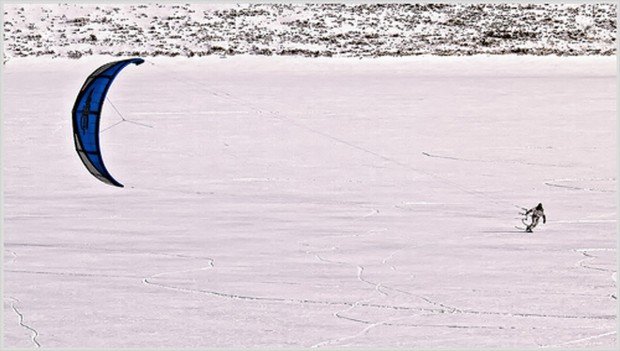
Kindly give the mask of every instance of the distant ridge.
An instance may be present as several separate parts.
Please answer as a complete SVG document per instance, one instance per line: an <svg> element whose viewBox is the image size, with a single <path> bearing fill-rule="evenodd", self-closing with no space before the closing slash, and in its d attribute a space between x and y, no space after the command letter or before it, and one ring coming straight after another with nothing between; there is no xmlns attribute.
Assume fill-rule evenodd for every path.
<svg viewBox="0 0 620 351"><path fill-rule="evenodd" d="M9 57L41 56L78 58L84 55L99 54L118 56L147 56L274 55L369 57L430 55L453 56L482 54L555 55L564 56L597 55L611 56L616 54L616 4L545 5L527 4L267 4L221 5L198 4L190 5L172 4L162 5L29 4L4 6L4 56Z"/></svg>

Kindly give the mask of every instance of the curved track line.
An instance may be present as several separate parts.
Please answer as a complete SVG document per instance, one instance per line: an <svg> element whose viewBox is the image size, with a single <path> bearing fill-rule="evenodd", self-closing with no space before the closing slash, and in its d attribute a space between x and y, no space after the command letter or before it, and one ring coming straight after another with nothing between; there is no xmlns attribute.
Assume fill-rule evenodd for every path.
<svg viewBox="0 0 620 351"><path fill-rule="evenodd" d="M362 303L370 301L375 295L373 294L366 298L358 301L345 310L334 312L333 315L337 318L359 323L369 324L365 321L358 319L345 316L344 314L351 311ZM346 340L350 338L353 338L360 334L360 331L353 336L345 337L334 339L327 340L310 346L310 348L318 348L323 346L336 344L343 340Z"/></svg>
<svg viewBox="0 0 620 351"><path fill-rule="evenodd" d="M544 182L545 185L552 187L563 188L573 190L578 190L594 192L610 193L614 193L617 191L615 190L602 189L583 187L575 186L559 184L559 183L564 182L577 182L582 181L580 182L606 181L610 181L614 182L617 180L614 178L592 178L588 179L584 178L563 178L561 179L552 179Z"/></svg>
<svg viewBox="0 0 620 351"><path fill-rule="evenodd" d="M411 327L426 328L430 327L437 328L464 329L497 329L501 330L510 329L518 329L515 327L492 326L445 324L424 324L402 323L392 323L396 321L414 317L416 316L414 315L390 318L381 321L375 322L364 320L345 317L339 317L341 318L345 318L352 321L369 325L361 331L354 335L333 340L325 341L311 346L311 348L316 348L328 345L338 344L344 341L350 340L366 334L372 329L379 326L388 326ZM349 346L348 344L340 345L341 346Z"/></svg>
<svg viewBox="0 0 620 351"><path fill-rule="evenodd" d="M343 265L349 265L349 263L341 261L338 261L327 259L323 257L317 253L314 253L314 257L320 261L328 263L338 264ZM325 252L324 250L323 252Z"/></svg>
<svg viewBox="0 0 620 351"><path fill-rule="evenodd" d="M8 297L8 299L12 300L11 305L12 310L18 315L18 321L19 325L28 330L31 332L31 341L35 344L37 348L41 347L40 343L36 340L39 335L38 331L32 327L24 323L24 318L23 314L19 311L15 304L15 303L19 303L21 302L17 299L12 297Z"/></svg>
<svg viewBox="0 0 620 351"><path fill-rule="evenodd" d="M385 265L389 264L387 262L387 261L393 258L394 255L402 250L403 249L397 249L399 250L394 251L388 256L383 259L381 263ZM396 271L396 267L393 265L389 265L390 269L394 271Z"/></svg>
<svg viewBox="0 0 620 351"><path fill-rule="evenodd" d="M357 279L361 282L374 286L375 291L384 296L388 296L388 294L381 290L382 283L377 283L371 282L362 277L362 274L364 270L364 267L360 265L356 265L348 262L340 261L329 260L324 258L318 254L313 254L317 259L323 262L331 263L335 264L344 265L355 266L357 269Z"/></svg>
<svg viewBox="0 0 620 351"><path fill-rule="evenodd" d="M597 251L616 251L612 248L584 248L582 249L574 249L575 252L579 252L585 257L577 262L576 265L582 268L587 269L605 272L612 272L611 278L615 285L617 281L617 273L615 270L591 266L584 263L587 261L591 261L595 260L598 256L592 255L588 252ZM617 296L612 293L609 297L617 300Z"/></svg>
<svg viewBox="0 0 620 351"><path fill-rule="evenodd" d="M312 347L319 347L327 344L349 340L364 334L369 330L380 325L390 325L390 319L374 323L344 316L343 313L357 307L361 307L398 310L428 312L433 314L440 313L459 313L489 315L497 315L517 317L550 318L575 319L603 319L608 320L615 319L616 315L598 315L588 316L509 312L482 311L452 307L406 291L385 286L365 280L362 275L364 267L356 264L358 271L357 276L360 281L375 286L375 291L382 293L381 288L401 292L421 299L440 308L427 308L370 303L366 299L354 302L344 301L333 301L291 298L271 296L258 296L244 295L204 289L196 289L186 288L155 282L152 278L169 275L209 269L213 267L213 262L211 258L208 266L192 269L158 273L143 279L145 284L181 292L211 295L224 298L255 301L265 301L281 303L314 304L337 306L350 306L347 310L334 313L337 318L345 319L356 322L370 325L353 336L346 337L316 344ZM308 254L313 254L318 259L325 262L340 264L354 265L346 262L328 260L322 257L315 251L304 251ZM456 328L467 328L467 326L449 325L436 325L441 327ZM362 217L364 218L379 212L374 211ZM328 252L337 250L337 246L330 249L322 252ZM506 327L497 327L501 329Z"/></svg>
<svg viewBox="0 0 620 351"><path fill-rule="evenodd" d="M317 348L328 345L340 344L343 341L350 340L366 334L371 329L379 325L388 325L387 322L393 320L391 319L375 323L345 316L344 314L352 310L363 302L366 301L370 301L374 296L374 292L372 295L365 299L358 301L344 311L335 312L333 315L338 318L369 325L354 335L324 341L311 346L311 348ZM375 286L375 291L385 296L389 295L381 290L382 283L377 284L366 280L361 276L365 268L359 264L357 267L358 270L357 277L359 281ZM410 316L400 317L397 319L405 318L409 318Z"/></svg>
<svg viewBox="0 0 620 351"><path fill-rule="evenodd" d="M616 271L612 269L602 268L588 265L584 262L591 261L595 260L598 256L592 255L588 252L597 251L615 251L615 249L600 248L598 249L574 249L573 251L581 253L585 257L577 262L576 265L585 269L598 270L596 271L612 272L612 280L614 275Z"/></svg>
<svg viewBox="0 0 620 351"><path fill-rule="evenodd" d="M574 344L599 338L611 335L617 334L617 331L611 331L609 332L608 332L592 336L573 340L568 341L556 344L548 345L542 345L539 347L544 348L563 346Z"/></svg>
<svg viewBox="0 0 620 351"><path fill-rule="evenodd" d="M201 294L211 295L219 297L242 300L263 301L288 303L326 305L337 306L351 306L355 305L363 307L382 309L421 311L443 313L442 309L422 308L409 306L405 306L382 304L364 303L344 301L329 301L323 300L301 299L277 297L265 297L245 295L202 289L193 289L174 286L148 281L147 284L167 289L183 292Z"/></svg>
<svg viewBox="0 0 620 351"><path fill-rule="evenodd" d="M545 185L552 187L563 188L573 190L580 190L594 192L610 193L614 193L617 191L613 190L609 190L592 188L588 188L571 186L564 185L552 183L550 182L544 182Z"/></svg>
<svg viewBox="0 0 620 351"><path fill-rule="evenodd" d="M37 339L39 335L38 331L32 327L24 323L24 316L19 310L15 304L20 302L17 298L11 297L5 297L10 300L11 300L10 305L12 309L18 316L18 321L19 325L31 332L31 341L35 344L37 348L40 348L41 346ZM12 260L6 264L14 264L14 263L18 256L14 251L8 250L12 256ZM10 270L5 270L6 272Z"/></svg>
<svg viewBox="0 0 620 351"><path fill-rule="evenodd" d="M142 279L143 284L165 287L169 289L183 290L183 288L176 287L158 283L151 281L153 279L157 277L162 277L162 276L179 274L193 272L202 271L214 268L214 259L207 257L201 257L208 261L208 265L203 267L181 270L162 272L154 274Z"/></svg>
<svg viewBox="0 0 620 351"><path fill-rule="evenodd" d="M111 252L134 255L148 255L181 258L191 258L206 259L210 260L210 266L213 267L213 260L202 256L197 256L178 254L162 253L147 251L132 251L120 249L95 248L75 245L60 245L12 244L18 246L38 247L59 249L58 248L106 252ZM31 270L17 270L5 269L5 272L9 272L30 274L53 275L64 276L87 277L121 278L135 279L142 277L133 275L119 275L94 273L68 272L60 271L62 272ZM16 252L10 251L14 257L10 263L13 263L17 257Z"/></svg>
<svg viewBox="0 0 620 351"><path fill-rule="evenodd" d="M407 291L377 284L366 280L362 278L363 266L358 266L358 279L367 283L389 290L400 292L420 299L439 308L435 309L430 309L434 314L441 310L441 313L458 313L484 315L497 315L514 317L535 318L553 318L576 319L614 319L615 315L596 315L590 316L568 315L549 314L537 313L507 312L484 311L469 309L464 309L451 306L435 301L427 297L418 295ZM337 317L355 322L367 324L371 322L369 322L344 316L341 311ZM351 264L346 262L332 261L323 258L318 255L314 255L320 260L327 262L342 264ZM467 326L449 325L436 325L449 328L467 328ZM496 327L487 327L489 328L508 329L507 327L501 326ZM326 342L316 344L323 346ZM354 307L361 306L357 302ZM381 323L385 325L389 325L389 323ZM421 326L419 325L410 325L413 326Z"/></svg>
<svg viewBox="0 0 620 351"><path fill-rule="evenodd" d="M358 237L374 235L374 234L383 232L388 231L388 228L383 228L381 229L375 229L369 230L363 233L349 234L335 235L330 238L349 237Z"/></svg>
<svg viewBox="0 0 620 351"><path fill-rule="evenodd" d="M22 273L29 274L51 275L64 276L85 277L89 277L120 278L126 278L131 279L140 278L139 276L127 275L112 275L108 274L86 273L62 272L39 271L25 270L17 270L5 269L4 272Z"/></svg>
<svg viewBox="0 0 620 351"><path fill-rule="evenodd" d="M409 310L431 312L437 312L441 313L445 311L440 309L422 308L407 306L402 306L383 304L376 304L361 302L315 300L309 299L303 299L276 297L270 296L263 297L230 293L212 290L186 288L155 282L153 278L162 276L210 269L214 267L213 259L207 258L210 261L208 266L198 268L183 270L158 273L142 279L143 283L149 285L180 292L202 294L211 295L219 297L242 300L265 301L304 304L315 304L341 306L359 306L371 308L401 310ZM330 261L321 258L318 254L314 255L325 261ZM348 264L343 261L342 264Z"/></svg>
<svg viewBox="0 0 620 351"><path fill-rule="evenodd" d="M422 299L441 308L426 308L401 305L397 305L370 303L361 302L317 300L298 298L289 298L269 296L264 297L258 296L244 295L204 289L193 289L158 283L151 280L153 275L143 279L143 283L149 285L180 292L203 294L232 299L256 301L265 301L286 303L307 304L327 305L336 306L355 306L380 309L410 311L420 311L434 313L459 313L489 315L497 315L518 317L541 318L578 319L611 320L616 318L615 314L613 315L573 315L530 313L482 311L467 309L461 309L445 305L417 295L399 289L395 289L387 286L381 286L386 289L402 292ZM205 270L214 267L210 265L202 268L179 271L159 273L153 276L161 276L167 274L174 274L182 272Z"/></svg>
<svg viewBox="0 0 620 351"><path fill-rule="evenodd" d="M379 214L379 210L377 209L371 209L373 210L369 213L363 216L354 219L350 222L353 223L362 220L375 215Z"/></svg>
<svg viewBox="0 0 620 351"><path fill-rule="evenodd" d="M463 309L441 303L424 296L417 295L407 291L386 286L365 280L362 276L364 268L363 266L358 265L358 280L374 285L378 292L382 288L403 293L421 299L426 302L437 307L441 312L487 315L498 315L514 317L539 318L594 319L612 319L616 316L595 316L560 315L554 314L528 313L512 312L504 312L484 311L469 309ZM347 340L364 334L371 328L377 325L392 325L383 321L375 323L370 328L366 328L361 332L351 337L347 337L329 341L325 341L314 345L311 347L319 347ZM371 322L345 316L344 313L360 305L356 302L353 306L345 311L336 312L334 315L339 318L365 324L371 324ZM315 253L315 257L321 261L342 264L351 264L344 262L327 260ZM437 327L456 328L468 328L468 326L450 325L436 325ZM495 327L485 326L476 326L476 328L487 328L508 329L508 327L500 326ZM398 250L381 261L384 265ZM412 324L409 326L424 326ZM433 315L437 312L433 310Z"/></svg>
<svg viewBox="0 0 620 351"><path fill-rule="evenodd" d="M427 297L411 293L407 291L386 286L383 287L387 289L400 292L423 300L440 308L434 309L428 309L432 311L441 311L441 313L457 313L483 315L495 315L516 317L537 318L548 318L571 319L582 319L605 320L611 320L617 317L614 315L580 315L558 314L533 313L521 312L509 312L487 311L459 308L434 301Z"/></svg>
<svg viewBox="0 0 620 351"><path fill-rule="evenodd" d="M370 285L374 286L375 291L384 296L388 296L388 294L382 291L381 292L382 283L376 283L369 281L364 278L363 277L364 266L358 265L357 266L357 279L362 282Z"/></svg>
<svg viewBox="0 0 620 351"><path fill-rule="evenodd" d="M134 255L148 255L181 258L193 258L204 259L204 256L199 256L167 253L148 251L141 251L122 249L95 247L83 245L61 244L41 244L19 243L4 243L5 247L7 246L30 247L52 249L69 249L83 251L110 252Z"/></svg>
<svg viewBox="0 0 620 351"><path fill-rule="evenodd" d="M559 167L564 168L573 167L570 165L563 165L542 163L538 163L516 160L495 160L473 159L462 158L456 157L444 156L432 154L426 152L422 152L422 154L428 157L446 159L460 161L471 162L494 163L508 163L530 165L536 166L553 167Z"/></svg>
<svg viewBox="0 0 620 351"><path fill-rule="evenodd" d="M364 328L359 332L355 334L350 336L344 337L338 339L325 341L311 346L311 348L317 348L328 345L339 344L344 341L351 340L364 335L368 333L372 329L378 326L385 325L394 325L389 323L389 322L403 319L412 317L410 316L406 316L402 317L396 317L377 322L369 322L357 320L369 325ZM349 346L347 344L340 346Z"/></svg>
<svg viewBox="0 0 620 351"><path fill-rule="evenodd" d="M523 329L523 328L511 326L511 327L498 326L478 325L469 325L447 324L438 324L416 323L418 324L410 323L392 323L386 322L381 325L392 326L419 327L451 328L458 329L498 329L502 330L507 329ZM345 319L359 323L366 324L376 324L377 322L346 317L339 317ZM435 313L428 313L424 314L419 314L402 317L399 317L399 319L411 318L417 316L433 316L438 315ZM529 327L532 329L537 329L534 327Z"/></svg>
<svg viewBox="0 0 620 351"><path fill-rule="evenodd" d="M364 266L357 264L347 262L330 260L324 258L315 251L314 252L310 251L305 253L314 253L315 258L323 262L344 265L355 266L357 269L357 278L360 282L374 286L374 290L373 294L366 298L355 302L345 310L337 311L333 313L333 316L337 318L355 322L364 322L358 319L346 316L345 314L359 306L363 306L369 302L375 295L377 293L384 296L388 296L388 294L381 290L382 283L374 283L367 280L363 277ZM311 348L317 348L328 345L338 344L344 341L352 339L367 333L373 326L368 326L352 336L347 336L320 342L311 346ZM352 223L362 220L380 213L378 209L373 209L370 213L352 220L351 223ZM350 236L357 237L383 231L387 231L389 228L384 228L379 230L374 229L369 230L362 234L342 235L343 236ZM335 246L330 250L325 250L321 252L334 252Z"/></svg>

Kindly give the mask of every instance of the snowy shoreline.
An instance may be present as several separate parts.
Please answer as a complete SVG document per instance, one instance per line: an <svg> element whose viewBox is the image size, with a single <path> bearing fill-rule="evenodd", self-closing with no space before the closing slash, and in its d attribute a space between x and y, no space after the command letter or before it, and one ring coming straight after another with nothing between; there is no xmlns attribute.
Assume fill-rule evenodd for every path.
<svg viewBox="0 0 620 351"><path fill-rule="evenodd" d="M387 73L396 73L409 70L409 64L424 68L419 75L450 75L457 76L480 75L491 76L495 75L507 77L516 76L582 76L586 74L593 77L599 76L609 77L615 75L613 68L616 63L616 56L533 56L505 55L439 56L427 55L403 57L356 58L350 57L322 57L314 58L299 56L271 56L237 55L224 58L214 56L196 57L145 57L145 65L154 65L168 66L179 72L200 70L207 66L224 67L236 67L243 71L259 70L265 72L290 72L303 68L304 73L319 70L339 71L343 69L348 70L355 66L359 68L352 71L362 72L366 70L380 70ZM69 58L33 57L23 57L11 59L4 66L4 73L25 70L32 72L49 70L48 65L71 65L75 67L83 67L86 71L107 62L130 58L132 56L120 57L105 55L82 56L79 60Z"/></svg>

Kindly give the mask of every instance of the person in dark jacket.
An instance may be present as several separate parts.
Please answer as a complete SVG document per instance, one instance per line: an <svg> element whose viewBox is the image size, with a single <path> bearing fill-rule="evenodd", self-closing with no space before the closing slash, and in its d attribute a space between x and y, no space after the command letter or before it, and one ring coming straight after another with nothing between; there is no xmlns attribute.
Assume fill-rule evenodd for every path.
<svg viewBox="0 0 620 351"><path fill-rule="evenodd" d="M546 218L543 207L542 203L540 203L535 207L531 209L530 209L525 212L525 216L531 215L531 219L532 221L528 226L527 224L526 232L532 232L532 229L538 225L540 218L544 219L543 220L543 223L546 223Z"/></svg>

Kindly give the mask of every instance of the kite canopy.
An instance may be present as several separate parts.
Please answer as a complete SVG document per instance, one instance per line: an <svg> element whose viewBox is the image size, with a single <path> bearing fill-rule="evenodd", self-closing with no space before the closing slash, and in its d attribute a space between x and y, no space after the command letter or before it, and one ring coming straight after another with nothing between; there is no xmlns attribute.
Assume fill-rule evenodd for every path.
<svg viewBox="0 0 620 351"><path fill-rule="evenodd" d="M137 65L141 64L145 61L140 58L135 58L108 63L100 67L96 70L87 78L78 95L72 111L73 132L76 151L89 172L101 181L107 184L119 187L124 187L111 176L104 165L101 153L99 139L100 122L102 107L108 90L118 73L126 66L132 63Z"/></svg>

